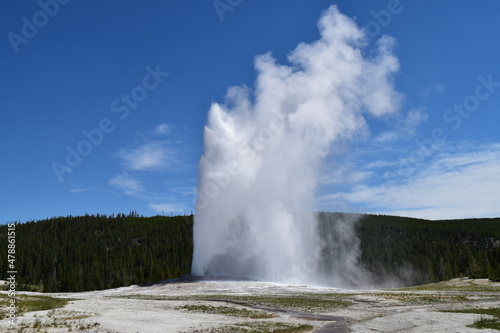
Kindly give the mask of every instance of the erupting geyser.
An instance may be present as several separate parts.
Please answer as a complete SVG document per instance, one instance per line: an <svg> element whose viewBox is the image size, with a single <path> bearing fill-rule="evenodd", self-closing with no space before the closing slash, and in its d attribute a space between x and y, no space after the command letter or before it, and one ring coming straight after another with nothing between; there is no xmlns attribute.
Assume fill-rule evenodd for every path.
<svg viewBox="0 0 500 333"><path fill-rule="evenodd" d="M393 39L384 36L377 41L376 50L363 51L369 44L365 33L349 18L340 13L335 5L324 12L319 21L320 39L311 43L302 43L288 55L289 65L279 65L269 53L256 57L255 66L258 73L254 91L244 86L229 88L224 104L212 104L204 136L205 148L200 164L200 173L194 230L194 254L192 268L192 275L251 277L271 281L295 283L317 283L321 281L335 281L335 271L351 270L356 260L336 261L333 273L321 277L318 259L323 248L318 242L315 208L315 191L318 184L319 164L337 140L349 138L367 128L363 113L379 116L395 111L398 107L400 97L393 89L391 77L400 65L392 53Z"/></svg>

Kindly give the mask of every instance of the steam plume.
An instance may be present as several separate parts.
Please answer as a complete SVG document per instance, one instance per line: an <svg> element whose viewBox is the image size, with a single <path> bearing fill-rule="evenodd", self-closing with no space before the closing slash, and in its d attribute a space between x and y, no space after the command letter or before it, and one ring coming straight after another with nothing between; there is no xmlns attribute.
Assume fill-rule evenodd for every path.
<svg viewBox="0 0 500 333"><path fill-rule="evenodd" d="M383 36L377 43L376 50L366 50L367 40L364 32L349 18L341 14L335 5L323 12L319 22L320 39L311 43L302 43L288 55L289 65L278 65L271 54L256 56L255 63L257 77L254 91L242 86L228 88L225 104L212 104L204 136L205 150L199 165L200 174L194 230L194 255L192 269L193 275L243 276L272 281L314 283L317 270L312 262L310 270L305 268L318 249L317 218L315 214L315 193L318 183L319 164L337 140L349 138L366 129L365 113L380 116L395 111L398 107L400 97L392 88L391 75L398 70L399 65L391 50L394 42L391 38Z"/></svg>

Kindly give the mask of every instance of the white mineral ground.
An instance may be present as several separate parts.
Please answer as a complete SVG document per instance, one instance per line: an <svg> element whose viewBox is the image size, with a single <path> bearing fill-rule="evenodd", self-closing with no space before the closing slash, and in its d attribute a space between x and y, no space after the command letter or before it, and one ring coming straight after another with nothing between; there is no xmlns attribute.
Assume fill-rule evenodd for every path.
<svg viewBox="0 0 500 333"><path fill-rule="evenodd" d="M132 286L108 290L76 293L59 293L43 294L30 292L20 293L17 295L44 295L72 299L65 307L50 311L25 312L17 321L18 328L22 325L32 327L37 319L42 332L69 332L69 327L54 327L50 323L65 321L76 326L71 332L118 332L122 333L189 332L206 332L232 324L254 322L267 322L271 321L292 324L308 324L315 327L314 332L478 332L486 333L498 331L483 329L479 330L467 327L481 316L477 314L453 313L439 312L447 310L500 307L500 283L494 283L485 279L471 279L461 278L442 283L444 286L477 285L490 287L489 291L415 291L377 290L350 290L331 288L281 285L272 283L252 281L235 281L171 280L147 286ZM212 295L216 298L221 295L244 296L248 295L275 296L293 296L338 293L342 299L351 301L352 305L346 308L327 310L320 314L346 318L347 329L320 330L330 322L298 318L291 313L281 312L275 313L276 317L268 319L251 319L218 314L212 314L178 309L185 305L205 305L249 308L242 305L222 302L188 300L195 295ZM426 296L437 295L442 299L437 301L409 302L399 295L408 294ZM5 318L0 321L0 331L7 331L9 321ZM467 300L453 301L453 297L459 295L465 296ZM171 297L177 297L183 300L165 300ZM37 331L31 328L23 332ZM331 299L338 299L330 295Z"/></svg>

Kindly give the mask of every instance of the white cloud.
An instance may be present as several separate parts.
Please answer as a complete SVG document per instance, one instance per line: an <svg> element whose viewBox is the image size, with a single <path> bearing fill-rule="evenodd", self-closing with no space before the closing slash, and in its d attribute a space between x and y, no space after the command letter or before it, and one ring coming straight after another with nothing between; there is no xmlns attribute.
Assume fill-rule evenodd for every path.
<svg viewBox="0 0 500 333"><path fill-rule="evenodd" d="M191 148L182 140L183 134L177 131L175 125L162 123L149 130L138 132L136 135L136 143L127 147L120 149L116 156L121 159L125 170L132 171L178 171L179 169L188 167L186 161L187 154L191 153ZM176 140L171 140L172 134L175 129L176 131Z"/></svg>
<svg viewBox="0 0 500 333"><path fill-rule="evenodd" d="M132 148L126 149L122 149L118 152L118 156L123 160L126 169L135 171L142 170L162 170L173 164L177 159L175 151L169 147L168 142L162 141L154 141Z"/></svg>
<svg viewBox="0 0 500 333"><path fill-rule="evenodd" d="M420 217L434 219L500 216L500 206L498 200L500 196L500 144L490 144L477 147L475 151L464 150L450 153L441 153L432 160L419 166L414 173L400 183L394 184L380 184L374 185L360 184L350 192L334 193L319 198L322 204L338 204L344 201L354 205L360 205L376 212L381 213Z"/></svg>
<svg viewBox="0 0 500 333"><path fill-rule="evenodd" d="M121 174L116 176L109 180L109 184L123 190L125 194L131 195L135 196L144 191L143 187L139 181L135 179L130 175L126 173Z"/></svg>
<svg viewBox="0 0 500 333"><path fill-rule="evenodd" d="M420 108L416 109L413 109L409 111L405 120L404 121L404 130L408 133L412 135L416 132L415 131L420 125L428 120L428 115L425 111L424 113L424 108Z"/></svg>
<svg viewBox="0 0 500 333"><path fill-rule="evenodd" d="M172 124L160 124L155 127L154 133L160 135L170 135L172 132L175 126Z"/></svg>

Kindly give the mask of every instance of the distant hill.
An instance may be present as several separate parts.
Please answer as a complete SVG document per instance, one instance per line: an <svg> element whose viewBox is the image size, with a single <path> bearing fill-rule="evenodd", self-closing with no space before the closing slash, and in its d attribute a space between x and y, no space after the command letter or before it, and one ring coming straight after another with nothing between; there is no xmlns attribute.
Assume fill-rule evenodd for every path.
<svg viewBox="0 0 500 333"><path fill-rule="evenodd" d="M35 289L47 292L58 291L81 291L103 289L129 285L151 283L166 279L179 277L190 272L193 248L193 216L166 217L162 216L147 217L119 214L115 216L92 215L60 217L33 222L16 224L16 266L19 289ZM432 221L392 216L319 213L320 223L320 235L335 243L338 221L347 217L356 222L353 228L359 239L360 265L374 274L375 282L382 283L387 276L395 277L407 285L439 281L462 276L500 278L500 218L439 221ZM7 251L7 225L1 225L0 230L0 248L6 250L0 252L0 279L6 279L8 270Z"/></svg>

